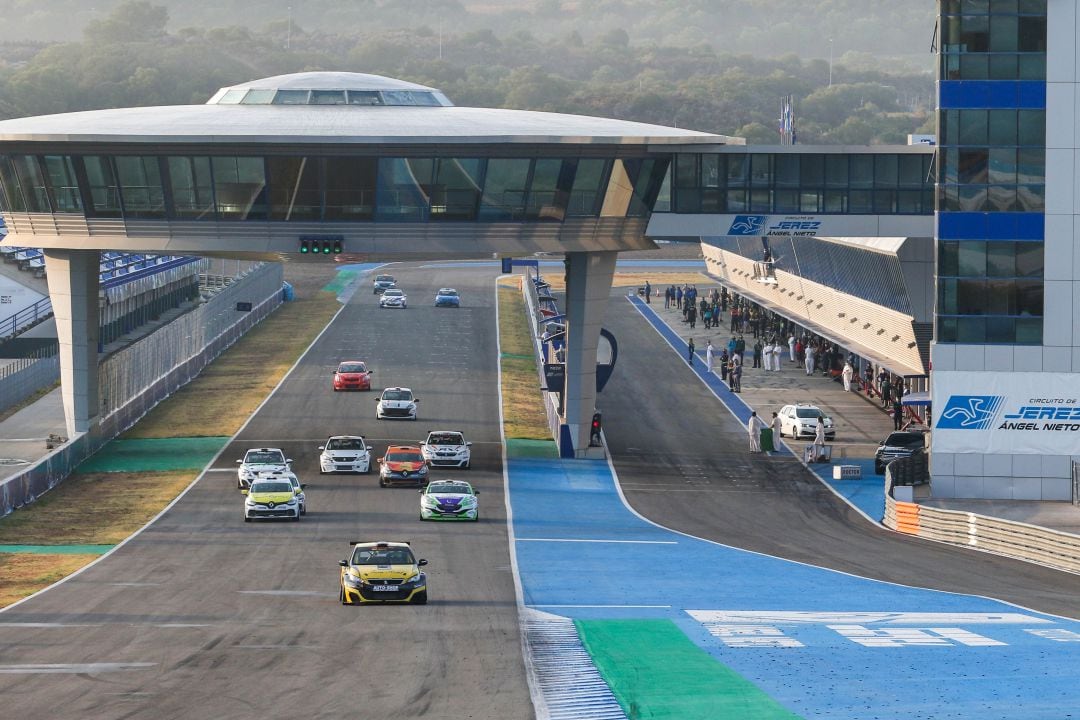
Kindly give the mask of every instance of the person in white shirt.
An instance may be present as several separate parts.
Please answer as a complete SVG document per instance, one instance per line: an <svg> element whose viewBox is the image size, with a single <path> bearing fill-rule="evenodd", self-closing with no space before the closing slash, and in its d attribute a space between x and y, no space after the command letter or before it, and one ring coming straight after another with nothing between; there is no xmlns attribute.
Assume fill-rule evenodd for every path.
<svg viewBox="0 0 1080 720"><path fill-rule="evenodd" d="M806 375L811 376L814 371L814 367L815 351L813 345L808 344L805 351L805 363Z"/></svg>
<svg viewBox="0 0 1080 720"><path fill-rule="evenodd" d="M849 362L845 362L842 373L844 388L846 392L850 392L854 373L853 367Z"/></svg>
<svg viewBox="0 0 1080 720"><path fill-rule="evenodd" d="M796 362L796 339L794 335L790 335L788 340L789 354L790 361L793 363Z"/></svg>
<svg viewBox="0 0 1080 720"><path fill-rule="evenodd" d="M825 453L825 430L824 419L819 416L815 432L815 436L813 446L813 460L816 461Z"/></svg>
<svg viewBox="0 0 1080 720"><path fill-rule="evenodd" d="M772 341L768 341L768 343L763 346L762 353L763 354L762 361L763 369L767 372L772 371L772 355L774 347Z"/></svg>
<svg viewBox="0 0 1080 720"><path fill-rule="evenodd" d="M756 415L756 411L752 411L747 426L749 438L749 451L752 453L761 453L759 429L765 425L762 420Z"/></svg>
<svg viewBox="0 0 1080 720"><path fill-rule="evenodd" d="M706 368L707 372L712 372L713 359L714 349L710 339L707 344L706 351Z"/></svg>

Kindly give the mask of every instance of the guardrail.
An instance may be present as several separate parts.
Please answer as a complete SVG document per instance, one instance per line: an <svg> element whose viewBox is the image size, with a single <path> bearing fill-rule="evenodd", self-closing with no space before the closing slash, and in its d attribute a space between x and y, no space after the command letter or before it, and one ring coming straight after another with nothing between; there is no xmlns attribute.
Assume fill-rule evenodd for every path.
<svg viewBox="0 0 1080 720"><path fill-rule="evenodd" d="M0 322L0 338L14 337L20 331L52 316L52 304L50 298L46 297L39 300L32 305L19 311Z"/></svg>
<svg viewBox="0 0 1080 720"><path fill-rule="evenodd" d="M913 459L902 458L891 463L886 467L885 506L884 525L895 531L923 538L976 549L1028 561L1071 572L1080 572L1080 536L1018 522L985 516L975 513L935 508L894 498L894 467L900 473L909 472L901 463Z"/></svg>

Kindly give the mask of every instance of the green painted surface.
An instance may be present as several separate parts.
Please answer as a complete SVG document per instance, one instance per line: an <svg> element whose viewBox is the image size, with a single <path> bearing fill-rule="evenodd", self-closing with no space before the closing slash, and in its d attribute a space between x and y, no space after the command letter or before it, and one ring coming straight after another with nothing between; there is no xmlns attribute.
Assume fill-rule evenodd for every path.
<svg viewBox="0 0 1080 720"><path fill-rule="evenodd" d="M525 355L503 352L499 355L503 358L505 358L531 360L535 359L533 355Z"/></svg>
<svg viewBox="0 0 1080 720"><path fill-rule="evenodd" d="M21 554L82 554L101 555L112 549L115 545L6 545L0 544L0 553Z"/></svg>
<svg viewBox="0 0 1080 720"><path fill-rule="evenodd" d="M574 621L584 645L629 719L712 720L734 719L773 720L793 720L799 717L786 710L752 683L696 646L674 623L668 620L590 620Z"/></svg>
<svg viewBox="0 0 1080 720"><path fill-rule="evenodd" d="M558 458L558 451L556 444L552 441L546 440L516 439L507 438L506 444L507 457L516 458Z"/></svg>
<svg viewBox="0 0 1080 720"><path fill-rule="evenodd" d="M322 289L325 291L330 292L336 295L344 291L351 281L359 275L359 271L353 270L340 270L333 280Z"/></svg>
<svg viewBox="0 0 1080 720"><path fill-rule="evenodd" d="M113 440L77 468L77 473L128 472L155 472L181 470L201 470L228 441L229 437L192 437L188 438L165 438Z"/></svg>

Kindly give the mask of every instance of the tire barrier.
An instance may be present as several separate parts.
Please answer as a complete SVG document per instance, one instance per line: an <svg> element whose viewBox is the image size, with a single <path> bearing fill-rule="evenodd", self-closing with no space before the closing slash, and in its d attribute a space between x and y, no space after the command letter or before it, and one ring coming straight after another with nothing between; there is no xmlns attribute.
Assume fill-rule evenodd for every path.
<svg viewBox="0 0 1080 720"><path fill-rule="evenodd" d="M894 531L922 538L980 550L1027 561L1070 572L1080 572L1080 536L1019 522L1000 519L969 512L941 509L895 499L893 471L898 470L900 475L910 471L898 466L907 458L889 464L886 468L885 508L884 525Z"/></svg>

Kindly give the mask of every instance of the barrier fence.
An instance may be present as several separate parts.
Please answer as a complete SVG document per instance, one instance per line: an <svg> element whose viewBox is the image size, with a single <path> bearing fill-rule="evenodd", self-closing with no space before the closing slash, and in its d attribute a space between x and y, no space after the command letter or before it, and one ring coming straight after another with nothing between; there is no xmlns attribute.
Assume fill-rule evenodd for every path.
<svg viewBox="0 0 1080 720"><path fill-rule="evenodd" d="M1080 536L1018 522L1000 519L969 512L941 509L894 498L894 491L898 486L894 478L913 471L905 466L917 457L897 459L886 467L885 506L884 525L893 530L918 537L981 550L1037 563L1069 572L1080 572Z"/></svg>
<svg viewBox="0 0 1080 720"><path fill-rule="evenodd" d="M61 482L84 460L113 438L131 426L157 404L197 376L211 361L282 303L283 268L278 262L258 267L197 308L105 360L100 367L99 389L102 400L102 418L92 431L78 436L35 464L0 481L0 517L30 502ZM236 311L236 302L252 302L251 312Z"/></svg>

